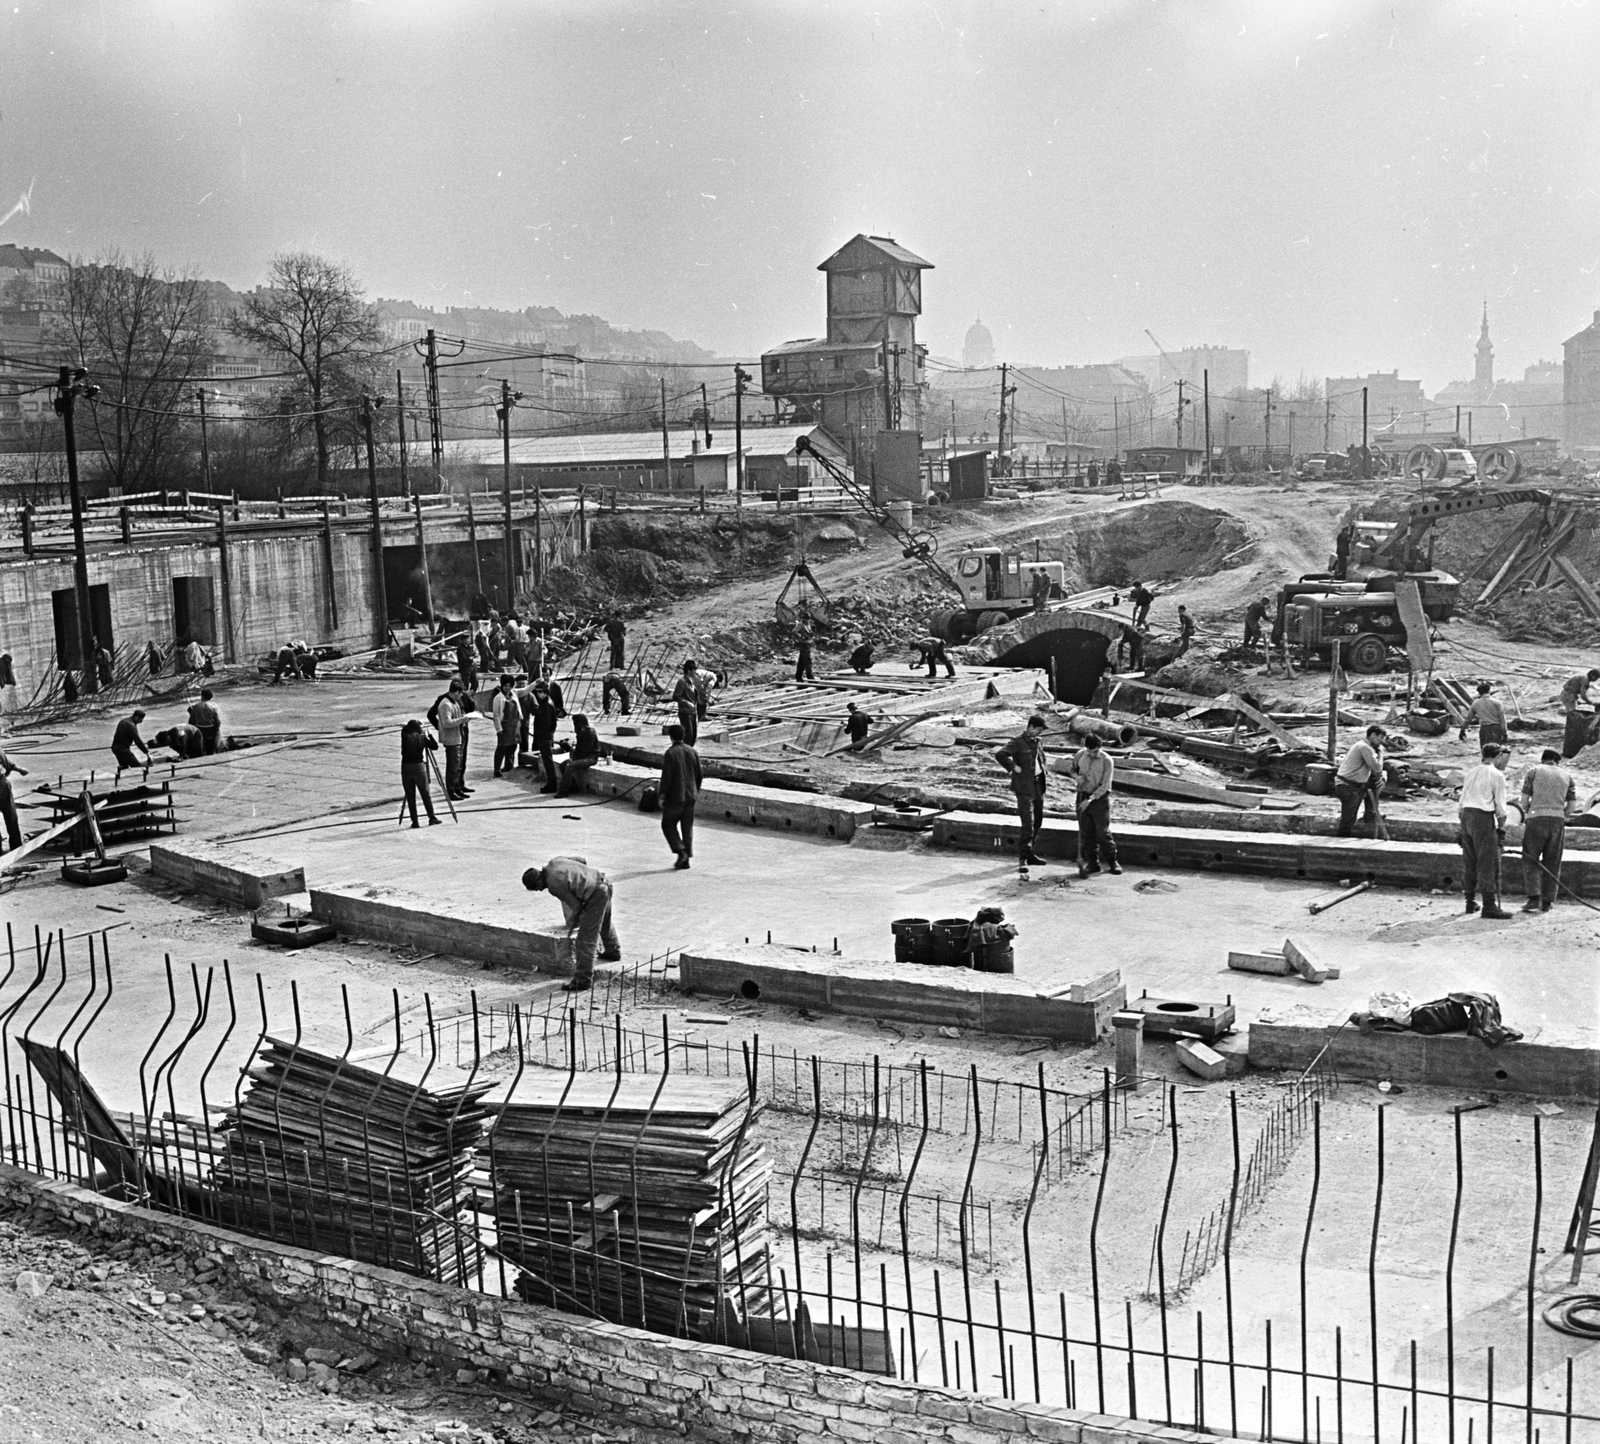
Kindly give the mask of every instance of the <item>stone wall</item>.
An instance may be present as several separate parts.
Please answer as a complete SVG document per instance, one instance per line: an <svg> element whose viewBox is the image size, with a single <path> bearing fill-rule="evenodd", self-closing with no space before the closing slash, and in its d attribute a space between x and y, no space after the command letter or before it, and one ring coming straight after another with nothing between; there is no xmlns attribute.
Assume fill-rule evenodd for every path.
<svg viewBox="0 0 1600 1444"><path fill-rule="evenodd" d="M1006 1444L1022 1438L1061 1444L1154 1444L1154 1440L1216 1444L1220 1436L1047 1406L1019 1403L677 1339L435 1284L382 1268L260 1240L104 1198L89 1191L0 1164L0 1197L20 1207L41 1204L74 1223L111 1235L152 1238L188 1254L219 1254L229 1282L271 1300L275 1306L314 1309L371 1348L490 1370L505 1387L643 1427L672 1428L696 1439L742 1444L758 1434L765 1444L795 1444L820 1437L885 1444Z"/></svg>

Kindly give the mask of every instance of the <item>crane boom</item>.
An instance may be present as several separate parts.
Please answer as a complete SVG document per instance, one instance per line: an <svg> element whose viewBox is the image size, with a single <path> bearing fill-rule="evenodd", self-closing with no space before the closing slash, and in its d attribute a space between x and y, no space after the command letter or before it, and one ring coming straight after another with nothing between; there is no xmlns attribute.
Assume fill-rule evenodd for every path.
<svg viewBox="0 0 1600 1444"><path fill-rule="evenodd" d="M1426 531L1438 521L1477 511L1527 503L1549 505L1554 499L1552 493L1539 488L1523 487L1497 490L1463 490L1413 503L1408 507L1404 525L1398 525L1390 536L1374 553L1374 564L1381 566L1403 566L1406 558L1415 554Z"/></svg>

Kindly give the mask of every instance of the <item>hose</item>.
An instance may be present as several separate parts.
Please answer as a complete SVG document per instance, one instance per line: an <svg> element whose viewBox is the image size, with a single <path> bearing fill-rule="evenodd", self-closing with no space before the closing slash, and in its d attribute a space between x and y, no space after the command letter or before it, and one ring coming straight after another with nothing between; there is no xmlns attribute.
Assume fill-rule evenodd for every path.
<svg viewBox="0 0 1600 1444"><path fill-rule="evenodd" d="M1542 1313L1546 1324L1560 1332L1583 1339L1600 1340L1600 1294L1567 1295L1549 1305Z"/></svg>

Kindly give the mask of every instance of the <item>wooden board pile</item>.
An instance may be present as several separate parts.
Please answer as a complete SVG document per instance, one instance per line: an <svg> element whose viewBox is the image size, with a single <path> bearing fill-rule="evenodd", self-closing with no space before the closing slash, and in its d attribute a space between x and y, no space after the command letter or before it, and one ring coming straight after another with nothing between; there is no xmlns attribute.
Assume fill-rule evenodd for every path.
<svg viewBox="0 0 1600 1444"><path fill-rule="evenodd" d="M474 1083L461 1071L406 1053L361 1065L341 1060L340 1052L267 1036L247 1075L250 1080L237 1108L228 1112L212 1177L226 1223L287 1243L405 1269L448 1283L465 1283L482 1267L468 1185L486 1116L481 1100L490 1082Z"/></svg>
<svg viewBox="0 0 1600 1444"><path fill-rule="evenodd" d="M509 1095L504 1087L484 1101L496 1116L486 1152L494 1191L498 1248L524 1271L517 1290L528 1300L669 1333L694 1332L723 1291L741 1298L764 1282L763 1238L770 1162L746 1125L748 1094L742 1081L677 1075L562 1073L528 1070Z"/></svg>

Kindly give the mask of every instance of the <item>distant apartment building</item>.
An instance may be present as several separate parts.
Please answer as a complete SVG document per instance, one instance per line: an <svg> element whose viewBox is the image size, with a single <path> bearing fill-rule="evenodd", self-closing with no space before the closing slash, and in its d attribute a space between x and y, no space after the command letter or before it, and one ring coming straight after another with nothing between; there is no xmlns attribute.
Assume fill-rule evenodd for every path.
<svg viewBox="0 0 1600 1444"><path fill-rule="evenodd" d="M1426 422L1430 404L1420 381L1402 378L1397 371L1369 373L1365 376L1326 377L1324 400L1327 415L1331 422L1330 445L1339 448L1360 441L1362 418L1362 395L1365 388L1369 435L1376 439L1386 432L1408 432L1420 429Z"/></svg>
<svg viewBox="0 0 1600 1444"><path fill-rule="evenodd" d="M1122 357L1118 365L1143 377L1151 392L1160 392L1181 380L1198 394L1208 378L1211 395L1224 395L1249 389L1249 353L1245 350L1214 345L1199 345L1172 352Z"/></svg>
<svg viewBox="0 0 1600 1444"><path fill-rule="evenodd" d="M1569 452L1582 448L1600 447L1600 310L1596 310L1592 324L1565 340L1564 348L1562 428L1560 433Z"/></svg>

